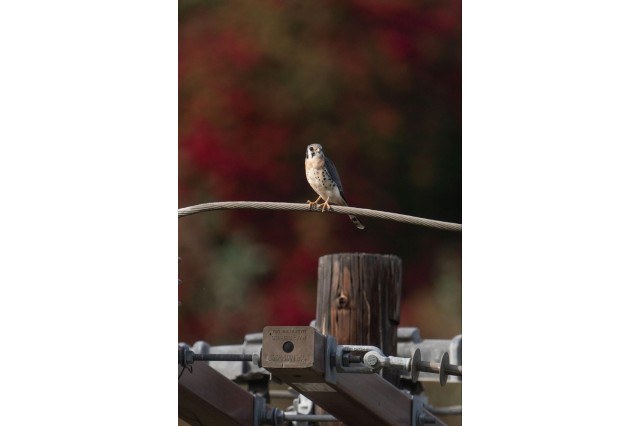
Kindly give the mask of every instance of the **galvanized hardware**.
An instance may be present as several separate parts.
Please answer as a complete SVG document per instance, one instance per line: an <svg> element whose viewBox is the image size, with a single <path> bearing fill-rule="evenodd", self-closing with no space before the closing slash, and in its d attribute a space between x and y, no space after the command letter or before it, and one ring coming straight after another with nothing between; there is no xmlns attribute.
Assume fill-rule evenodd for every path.
<svg viewBox="0 0 640 426"><path fill-rule="evenodd" d="M335 366L338 372L365 374L372 374L380 369L370 365L366 362L362 362L368 353L379 354L382 358L384 355L380 349L374 346L356 345L337 345L335 352L332 357L335 361ZM356 356L360 354L362 361ZM350 365L353 363L359 364L355 366Z"/></svg>
<svg viewBox="0 0 640 426"><path fill-rule="evenodd" d="M449 375L462 377L462 366L451 364L449 360L449 352L444 352L439 363L430 361L422 361L420 348L415 348L410 358L391 356L385 356L380 349L374 346L358 345L336 345L333 336L327 336L327 343L325 349L325 356L329 361L326 365L325 377L327 382L336 384L336 373L367 374L377 373L384 368L402 371L410 374L410 378L414 383L418 380L420 372L434 373L438 375L440 384L444 386L447 382ZM194 347L195 352L185 345L179 345L179 364L185 368L197 361L243 361L261 367L262 358L261 353L244 354L224 353L210 354L208 344L199 341ZM286 354L291 353L296 347L292 341L286 340L281 345L281 350Z"/></svg>
<svg viewBox="0 0 640 426"><path fill-rule="evenodd" d="M325 360L329 360L325 364L325 379L327 383L336 384L337 378L337 372L336 363L337 357L333 354L336 354L338 345L337 345L335 337L328 335L326 337L325 356Z"/></svg>
<svg viewBox="0 0 640 426"><path fill-rule="evenodd" d="M301 414L305 415L312 414L314 407L314 402L309 399L302 394L300 394L293 400L293 406L296 414Z"/></svg>
<svg viewBox="0 0 640 426"><path fill-rule="evenodd" d="M418 379L420 371L439 374L439 381L442 386L446 384L449 375L462 376L462 366L450 364L448 351L443 353L440 363L423 361L421 359L421 353L419 348L415 348L411 358L391 356L385 356L379 348L371 346L338 345L335 352L336 367L337 371L347 373L378 373L382 368L386 368L410 373L411 380L415 383ZM361 362L354 361L354 355L363 353Z"/></svg>
<svg viewBox="0 0 640 426"><path fill-rule="evenodd" d="M248 361L254 363L255 365L259 365L260 359L260 354L256 353L252 354L233 354L221 353L223 354L196 353L188 348L188 346L183 346L179 345L179 353L178 357L179 361L179 365L185 367L192 364L196 361Z"/></svg>
<svg viewBox="0 0 640 426"><path fill-rule="evenodd" d="M301 414L285 412L284 415L284 419L287 421L293 421L316 422L335 422L339 420L335 417L329 414Z"/></svg>
<svg viewBox="0 0 640 426"><path fill-rule="evenodd" d="M428 410L428 406L426 398L418 396L412 396L412 413L411 422L412 426L422 426L430 424L437 424L438 422L436 418Z"/></svg>
<svg viewBox="0 0 640 426"><path fill-rule="evenodd" d="M255 425L263 425L280 426L285 424L285 422L334 422L339 421L334 416L327 414L300 414L296 412L286 412L276 408L265 408L262 412L262 417L259 422L256 422Z"/></svg>
<svg viewBox="0 0 640 426"><path fill-rule="evenodd" d="M312 422L340 420L349 424L385 425L410 425L427 424L434 421L438 424L444 424L424 408L426 402L422 403L416 413L412 410L413 398L374 373L384 367L410 369L412 361L418 358L385 357L378 347L357 345L336 345L332 336L324 336L311 327L266 327L263 332L264 339L262 347L248 341L244 347L210 347L204 342L197 342L191 349L186 345L179 345L179 372L187 371L182 367L194 368L192 374L182 374L180 379L181 411L183 418L223 415L227 403L244 406L242 424L263 425L282 425L288 422ZM231 381L215 371L212 364L218 363L242 366L259 365L276 380L287 384L304 398L299 398L294 410L286 412L266 406L266 401L258 395L242 390L234 382L231 390L225 390ZM208 381L215 381L220 389L214 401L209 397L203 384ZM312 416L310 401L328 410L332 415ZM245 379L249 384L259 370L250 370ZM207 401L202 411L196 411L196 400ZM367 389L370 396L364 400L360 396L363 389ZM196 361L208 361L213 368ZM233 401L226 398L229 393L235 395ZM210 350L230 352L210 354ZM236 353L245 349L254 353ZM243 401L240 405L236 404L235 399ZM212 420L211 424L224 424Z"/></svg>
<svg viewBox="0 0 640 426"><path fill-rule="evenodd" d="M413 353L410 362L410 370L411 380L414 384L418 381L420 371L418 367L419 367L421 360L421 352L419 348L416 348Z"/></svg>
<svg viewBox="0 0 640 426"><path fill-rule="evenodd" d="M432 362L437 367L445 351L449 352L450 362L455 365L461 365L462 361L461 350L462 339L460 334L451 340L437 339L422 340L418 328L400 327L398 331L398 341L397 356L409 358L413 356L416 349L420 349L421 363ZM211 361L210 365L231 380L253 380L259 376L269 377L269 373L254 362ZM235 345L213 346L209 347L202 342L194 343L191 348L195 353L239 353L248 354L259 353L262 345L263 337L262 331L245 335L243 344ZM439 368L433 372L424 369L419 371L418 381L422 382L429 381L439 381ZM348 362L343 365L359 364L364 353L352 353L347 358ZM456 376L455 371L449 375L448 383L457 383L461 381L460 375ZM327 346L327 356L333 366L337 366L332 355L336 352ZM411 373L402 371L400 376L411 381ZM331 376L331 368L326 372ZM333 375L337 373L333 367Z"/></svg>
<svg viewBox="0 0 640 426"><path fill-rule="evenodd" d="M461 415L462 413L462 406L460 405L454 405L452 406L429 406L429 411L434 414L451 415Z"/></svg>
<svg viewBox="0 0 640 426"><path fill-rule="evenodd" d="M433 362L422 361L418 358L416 358L415 368L421 371L439 374L439 382L443 387L447 382L449 375L462 377L462 366L458 365L450 364L448 352L444 352L439 363ZM412 376L413 374L413 368L412 370Z"/></svg>
<svg viewBox="0 0 640 426"><path fill-rule="evenodd" d="M447 370L447 366L449 366L449 356L448 352L445 352L442 357L441 360L439 368L439 381L441 386L445 386L448 378Z"/></svg>
<svg viewBox="0 0 640 426"><path fill-rule="evenodd" d="M412 425L411 396L387 381L360 362L358 367L354 361L364 359L364 355L369 351L380 352L378 348L369 346L347 345L338 345L332 350L331 339L311 327L265 327L263 334L262 366L271 373L272 378L290 386L346 424L378 426ZM292 342L295 348L289 353L285 352L284 342ZM335 380L330 380L331 370L335 373ZM355 371L366 374L348 374L347 371ZM361 394L366 388L367 395L364 399Z"/></svg>
<svg viewBox="0 0 640 426"><path fill-rule="evenodd" d="M375 372L376 372L383 368L396 369L394 370L410 371L410 365L411 359L392 356L385 356L379 352L375 351L369 351L364 356L363 363Z"/></svg>
<svg viewBox="0 0 640 426"><path fill-rule="evenodd" d="M266 400L260 396L254 395L253 414L253 425L264 425L270 423L265 423L267 419L271 420L275 420L276 415L275 411L278 409L272 408L267 407ZM270 424L276 424L275 421Z"/></svg>

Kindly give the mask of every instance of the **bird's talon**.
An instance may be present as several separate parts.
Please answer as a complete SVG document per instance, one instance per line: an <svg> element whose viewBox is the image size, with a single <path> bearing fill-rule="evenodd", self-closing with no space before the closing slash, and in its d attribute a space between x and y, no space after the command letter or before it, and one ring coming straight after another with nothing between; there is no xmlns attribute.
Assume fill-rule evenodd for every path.
<svg viewBox="0 0 640 426"><path fill-rule="evenodd" d="M319 198L314 201L307 200L307 202L309 205L310 209L312 209L316 206L318 205L318 201L322 200L321 199L321 197L317 197Z"/></svg>

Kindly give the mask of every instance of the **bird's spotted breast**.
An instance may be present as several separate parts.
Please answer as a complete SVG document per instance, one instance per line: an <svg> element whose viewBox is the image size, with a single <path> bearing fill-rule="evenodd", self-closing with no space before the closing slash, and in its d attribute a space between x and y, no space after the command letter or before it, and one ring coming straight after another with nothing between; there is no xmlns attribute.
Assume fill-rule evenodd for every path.
<svg viewBox="0 0 640 426"><path fill-rule="evenodd" d="M326 169L314 169L310 168L306 170L306 176L310 185L318 195L319 195L325 200L329 198L334 202L338 201L340 203L341 198L335 182L330 177Z"/></svg>

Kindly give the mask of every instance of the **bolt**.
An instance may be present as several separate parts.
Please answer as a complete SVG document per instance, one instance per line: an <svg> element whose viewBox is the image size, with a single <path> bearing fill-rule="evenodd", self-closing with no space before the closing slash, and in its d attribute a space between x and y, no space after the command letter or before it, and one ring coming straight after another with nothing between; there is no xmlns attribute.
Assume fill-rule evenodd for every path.
<svg viewBox="0 0 640 426"><path fill-rule="evenodd" d="M367 353L363 359L363 362L368 366L372 368L374 368L378 365L379 361L379 360L375 353L369 352L371 353Z"/></svg>
<svg viewBox="0 0 640 426"><path fill-rule="evenodd" d="M290 341L286 341L283 345L283 351L287 353L288 353L292 352L294 348L294 344Z"/></svg>

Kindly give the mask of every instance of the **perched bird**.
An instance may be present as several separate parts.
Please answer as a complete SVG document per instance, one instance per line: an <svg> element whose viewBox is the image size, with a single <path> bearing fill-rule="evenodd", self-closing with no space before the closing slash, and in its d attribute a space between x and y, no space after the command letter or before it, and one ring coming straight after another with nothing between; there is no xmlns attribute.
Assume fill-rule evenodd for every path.
<svg viewBox="0 0 640 426"><path fill-rule="evenodd" d="M324 153L321 144L312 144L307 146L305 160L305 168L307 180L312 188L319 196L315 201L306 201L312 206L317 205L319 200L324 199L324 203L321 204L322 210L330 209L330 202L336 205L344 206L348 206L343 192L343 188L336 168L330 159ZM355 215L349 215L350 219L358 229L364 229L364 226Z"/></svg>

